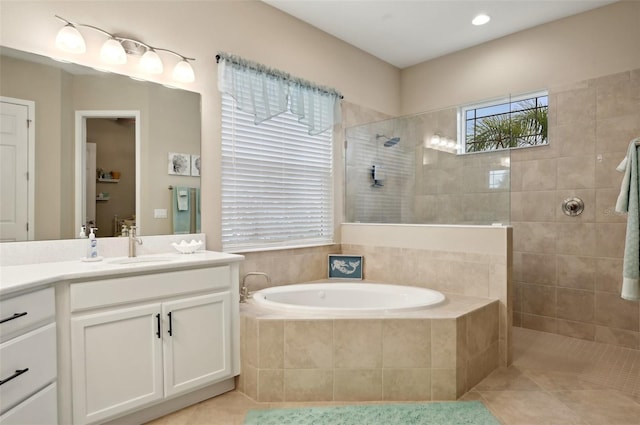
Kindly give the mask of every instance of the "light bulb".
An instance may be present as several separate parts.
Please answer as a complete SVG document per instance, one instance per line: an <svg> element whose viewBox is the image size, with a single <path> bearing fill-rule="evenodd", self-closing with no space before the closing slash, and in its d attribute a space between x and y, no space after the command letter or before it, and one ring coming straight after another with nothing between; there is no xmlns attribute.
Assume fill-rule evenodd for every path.
<svg viewBox="0 0 640 425"><path fill-rule="evenodd" d="M473 25L478 26L483 25L489 22L491 18L488 15L484 14L478 14L477 16L473 18L472 23Z"/></svg>
<svg viewBox="0 0 640 425"><path fill-rule="evenodd" d="M72 53L76 53L77 54L86 52L86 45L84 40L82 36L78 30L72 24L68 23L58 33L56 37L56 46L62 50Z"/></svg>
<svg viewBox="0 0 640 425"><path fill-rule="evenodd" d="M161 74L163 71L163 64L158 54L152 49L148 49L140 59L140 66L142 70L148 73L155 74Z"/></svg>
<svg viewBox="0 0 640 425"><path fill-rule="evenodd" d="M178 82L189 83L195 81L195 76L194 71L188 61L183 59L183 60L177 63L173 71L173 79Z"/></svg>
<svg viewBox="0 0 640 425"><path fill-rule="evenodd" d="M114 38L109 38L103 45L101 49L100 56L102 60L108 63L113 64L121 65L127 63L127 58L126 53L122 45L119 41Z"/></svg>

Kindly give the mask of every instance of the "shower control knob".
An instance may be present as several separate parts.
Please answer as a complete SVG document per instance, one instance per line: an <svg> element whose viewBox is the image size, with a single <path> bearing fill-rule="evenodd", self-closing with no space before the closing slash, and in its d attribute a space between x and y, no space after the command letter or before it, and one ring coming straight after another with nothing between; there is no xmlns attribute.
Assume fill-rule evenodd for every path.
<svg viewBox="0 0 640 425"><path fill-rule="evenodd" d="M578 216L583 212L584 208L584 202L579 198L575 197L571 197L564 200L562 204L562 208L565 215L572 216Z"/></svg>

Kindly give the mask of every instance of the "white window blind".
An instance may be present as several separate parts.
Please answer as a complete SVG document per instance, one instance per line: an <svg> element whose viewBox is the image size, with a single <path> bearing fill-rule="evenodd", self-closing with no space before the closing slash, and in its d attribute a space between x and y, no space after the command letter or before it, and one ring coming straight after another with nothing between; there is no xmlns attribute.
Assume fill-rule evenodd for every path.
<svg viewBox="0 0 640 425"><path fill-rule="evenodd" d="M308 134L308 127L299 123L293 114L286 112L256 125L252 114L236 110L232 96L224 94L222 98L222 242L224 251L238 251L273 247L296 246L333 242L332 163L332 137L330 130L314 136Z"/></svg>

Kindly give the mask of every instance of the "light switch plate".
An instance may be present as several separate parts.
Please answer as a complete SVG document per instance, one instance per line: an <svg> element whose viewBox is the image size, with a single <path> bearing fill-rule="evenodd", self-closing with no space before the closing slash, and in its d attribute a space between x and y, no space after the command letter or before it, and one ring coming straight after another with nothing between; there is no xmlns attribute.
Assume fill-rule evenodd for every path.
<svg viewBox="0 0 640 425"><path fill-rule="evenodd" d="M162 218L166 219L168 217L167 213L167 209L154 209L154 218Z"/></svg>

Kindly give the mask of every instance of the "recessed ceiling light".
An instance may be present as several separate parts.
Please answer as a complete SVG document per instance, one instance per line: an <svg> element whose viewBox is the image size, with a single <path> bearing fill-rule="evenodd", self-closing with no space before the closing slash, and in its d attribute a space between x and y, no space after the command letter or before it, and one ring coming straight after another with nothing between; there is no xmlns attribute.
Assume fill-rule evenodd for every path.
<svg viewBox="0 0 640 425"><path fill-rule="evenodd" d="M478 14L477 16L473 18L472 23L474 25L478 26L483 25L489 22L491 18L488 15L484 14Z"/></svg>

